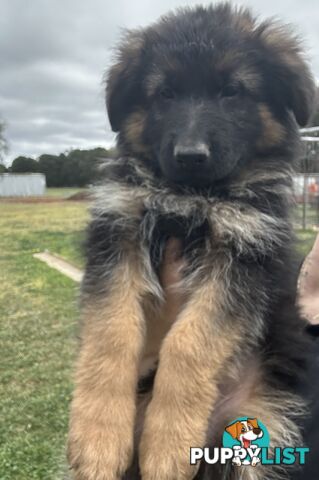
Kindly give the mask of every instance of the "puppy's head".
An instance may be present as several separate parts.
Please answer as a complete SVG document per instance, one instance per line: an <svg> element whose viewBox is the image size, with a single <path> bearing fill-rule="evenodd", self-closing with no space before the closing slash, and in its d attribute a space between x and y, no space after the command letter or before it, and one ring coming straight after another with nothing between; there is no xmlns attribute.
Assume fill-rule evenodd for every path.
<svg viewBox="0 0 319 480"><path fill-rule="evenodd" d="M298 41L289 29L271 21L258 24L249 11L234 8L229 5L221 5L181 10L162 18L158 22L143 30L132 31L127 34L119 48L117 63L111 68L107 81L107 108L112 129L119 133L119 144L121 153L139 157L171 181L192 185L212 184L225 179L254 159L285 152L296 134L296 124L305 125L311 112L314 89L312 77L301 53Z"/></svg>

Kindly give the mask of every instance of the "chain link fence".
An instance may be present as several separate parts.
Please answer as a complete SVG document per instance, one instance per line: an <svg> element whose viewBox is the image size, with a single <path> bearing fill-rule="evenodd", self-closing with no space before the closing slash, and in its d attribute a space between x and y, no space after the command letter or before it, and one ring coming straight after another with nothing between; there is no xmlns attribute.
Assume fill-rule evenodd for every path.
<svg viewBox="0 0 319 480"><path fill-rule="evenodd" d="M294 177L294 189L296 202L295 215L294 219L296 228L306 230L319 230L319 127L303 128L300 132L304 147L302 158L300 160L300 173Z"/></svg>
<svg viewBox="0 0 319 480"><path fill-rule="evenodd" d="M319 230L319 174L301 174L294 177L294 188L296 203L294 220L296 228Z"/></svg>

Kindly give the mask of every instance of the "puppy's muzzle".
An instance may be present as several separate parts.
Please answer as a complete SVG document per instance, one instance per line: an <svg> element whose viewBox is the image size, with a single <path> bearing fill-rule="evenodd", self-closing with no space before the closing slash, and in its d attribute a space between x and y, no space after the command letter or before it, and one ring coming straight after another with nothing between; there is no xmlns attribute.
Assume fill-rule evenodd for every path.
<svg viewBox="0 0 319 480"><path fill-rule="evenodd" d="M174 156L174 162L177 169L183 169L189 171L198 171L198 169L205 168L208 166L209 158L210 153L208 145L204 143L199 143L192 145L188 144L184 144L178 143L174 148L173 154Z"/></svg>

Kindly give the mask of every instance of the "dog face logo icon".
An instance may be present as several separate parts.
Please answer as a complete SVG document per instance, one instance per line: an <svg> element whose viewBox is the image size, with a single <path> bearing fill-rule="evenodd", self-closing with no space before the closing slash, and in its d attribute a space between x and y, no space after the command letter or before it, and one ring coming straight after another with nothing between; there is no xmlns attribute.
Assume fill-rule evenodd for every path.
<svg viewBox="0 0 319 480"><path fill-rule="evenodd" d="M269 447L269 436L267 431L263 424L256 418L243 417L228 425L225 429L223 440L223 446L231 447L234 451L234 455L232 461L235 466L249 465L254 466L260 463L259 455L261 447L265 446Z"/></svg>
<svg viewBox="0 0 319 480"><path fill-rule="evenodd" d="M233 424L229 425L225 430L235 439L236 439L240 442L242 447L246 449L250 447L253 441L263 436L263 433L261 429L258 424L258 419L248 419L245 421L238 421Z"/></svg>

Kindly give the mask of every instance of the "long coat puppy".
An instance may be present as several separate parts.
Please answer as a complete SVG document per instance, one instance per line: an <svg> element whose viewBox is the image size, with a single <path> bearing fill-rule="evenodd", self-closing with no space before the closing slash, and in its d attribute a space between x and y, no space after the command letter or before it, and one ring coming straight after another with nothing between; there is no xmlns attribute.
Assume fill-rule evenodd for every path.
<svg viewBox="0 0 319 480"><path fill-rule="evenodd" d="M189 461L189 448L219 445L222 432L228 423L243 415L260 419L269 429L272 447L300 446L302 440L296 417L304 411L303 401L294 392L307 347L302 322L294 305L293 238L289 216L291 202L293 165L299 149L298 127L307 124L313 101L314 85L297 39L290 29L272 21L258 22L249 11L222 5L184 9L166 16L147 28L128 32L119 47L117 61L110 71L107 83L107 108L112 129L118 133L119 158L104 165L105 180L98 188L88 235L87 264L82 292L83 329L71 413L69 440L69 459L75 480L118 480L122 478L149 480L189 480L193 477L225 479L222 466L210 475L204 464L199 472ZM172 236L182 239L185 264L178 287L185 296L185 304L172 325L163 314L163 293L158 274L166 239ZM290 475L284 466L280 468L259 465L230 471L230 478L249 480L271 479ZM154 386L138 392L138 384L154 376Z"/></svg>

